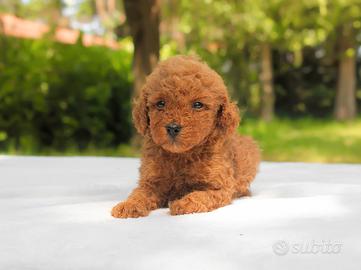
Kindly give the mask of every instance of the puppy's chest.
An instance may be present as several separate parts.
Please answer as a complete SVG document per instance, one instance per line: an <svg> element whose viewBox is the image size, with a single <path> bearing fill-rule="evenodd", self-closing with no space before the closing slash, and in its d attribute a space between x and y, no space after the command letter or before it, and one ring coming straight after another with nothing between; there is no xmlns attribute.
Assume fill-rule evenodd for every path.
<svg viewBox="0 0 361 270"><path fill-rule="evenodd" d="M196 183L201 182L207 177L207 168L209 168L206 161L198 160L185 160L179 159L181 160L168 160L164 162L165 167L164 167L167 172L170 181L173 186L192 185Z"/></svg>
<svg viewBox="0 0 361 270"><path fill-rule="evenodd" d="M203 169L199 165L201 164L190 164L182 164L182 166L175 166L171 172L169 176L168 181L169 187L167 197L169 201L172 201L180 198L193 191L198 190L204 190L208 187L207 181L207 177Z"/></svg>
<svg viewBox="0 0 361 270"><path fill-rule="evenodd" d="M177 159L172 159L164 161L165 169L172 177L178 177L180 178L194 176L199 170L203 170L203 168L207 166L206 162L199 160Z"/></svg>

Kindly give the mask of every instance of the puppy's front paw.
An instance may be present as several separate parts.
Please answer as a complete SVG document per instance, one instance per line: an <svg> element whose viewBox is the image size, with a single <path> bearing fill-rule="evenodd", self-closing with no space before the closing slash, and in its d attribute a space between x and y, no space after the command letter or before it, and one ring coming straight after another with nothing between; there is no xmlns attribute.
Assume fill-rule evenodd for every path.
<svg viewBox="0 0 361 270"><path fill-rule="evenodd" d="M170 213L172 215L180 215L194 213L206 212L210 211L205 205L192 199L192 197L187 197L187 196L175 201L169 203Z"/></svg>
<svg viewBox="0 0 361 270"><path fill-rule="evenodd" d="M147 216L149 214L149 210L142 204L136 202L132 202L126 201L120 203L113 207L112 212L111 210L111 215L116 218L134 218Z"/></svg>

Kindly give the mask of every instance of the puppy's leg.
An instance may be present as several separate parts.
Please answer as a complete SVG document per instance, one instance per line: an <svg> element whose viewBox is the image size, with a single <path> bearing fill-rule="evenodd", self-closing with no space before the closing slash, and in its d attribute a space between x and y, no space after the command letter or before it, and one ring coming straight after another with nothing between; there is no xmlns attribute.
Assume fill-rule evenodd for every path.
<svg viewBox="0 0 361 270"><path fill-rule="evenodd" d="M171 215L179 215L193 213L202 212L206 212L211 211L220 207L230 204L232 200L232 193L228 190L222 189L214 190L194 191L188 194L182 198L178 200L171 202L169 206Z"/></svg>
<svg viewBox="0 0 361 270"><path fill-rule="evenodd" d="M113 208L111 212L112 216L116 218L134 218L138 217L147 216L150 212L150 211L160 207L162 202L162 198L157 194L149 187L136 187L130 195L126 201L121 202L115 206Z"/></svg>
<svg viewBox="0 0 361 270"><path fill-rule="evenodd" d="M250 190L249 188L249 184L246 182L242 183L241 181L241 183L237 183L236 188L236 190L233 195L233 198L237 198L245 196L250 196L252 195Z"/></svg>
<svg viewBox="0 0 361 270"><path fill-rule="evenodd" d="M249 190L250 183L254 180L257 173L261 157L260 150L256 142L252 138L245 136L237 136L235 140L235 144L233 148L235 151L234 163L236 175L235 188L235 192L234 197L248 196L252 195Z"/></svg>

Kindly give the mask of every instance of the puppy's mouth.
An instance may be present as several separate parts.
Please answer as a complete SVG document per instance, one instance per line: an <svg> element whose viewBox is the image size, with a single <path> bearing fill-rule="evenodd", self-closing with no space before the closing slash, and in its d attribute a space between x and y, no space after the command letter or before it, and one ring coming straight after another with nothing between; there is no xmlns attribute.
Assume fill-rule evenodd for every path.
<svg viewBox="0 0 361 270"><path fill-rule="evenodd" d="M179 139L172 137L168 136L168 141L167 142L173 145L178 146L180 145Z"/></svg>
<svg viewBox="0 0 361 270"><path fill-rule="evenodd" d="M190 129L186 126L182 126L180 130L174 134L171 130L167 130L165 125L166 128L162 130L158 130L152 134L154 142L164 150L167 152L180 154L188 151L192 149L196 145L197 145L195 136L192 134Z"/></svg>
<svg viewBox="0 0 361 270"><path fill-rule="evenodd" d="M179 139L175 138L169 138L164 142L159 146L161 146L167 148L172 147L176 148L180 148L182 144L180 143Z"/></svg>
<svg viewBox="0 0 361 270"><path fill-rule="evenodd" d="M181 142L179 138L168 138L168 140L167 140L160 145L165 151L173 153L182 153L187 151L193 147L187 147Z"/></svg>

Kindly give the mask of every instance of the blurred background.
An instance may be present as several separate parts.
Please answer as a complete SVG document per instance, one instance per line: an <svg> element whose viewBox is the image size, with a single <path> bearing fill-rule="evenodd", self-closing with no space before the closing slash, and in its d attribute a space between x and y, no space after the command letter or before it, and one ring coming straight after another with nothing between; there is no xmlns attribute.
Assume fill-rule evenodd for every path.
<svg viewBox="0 0 361 270"><path fill-rule="evenodd" d="M234 100L238 101L243 117L239 133L253 135L261 144L264 160L281 161L333 162L361 163L361 75L361 0L113 0L0 0L0 153L28 155L82 155L135 156L139 155L131 120L131 100L138 92L146 77L159 61L176 54L198 55L222 75Z"/></svg>

